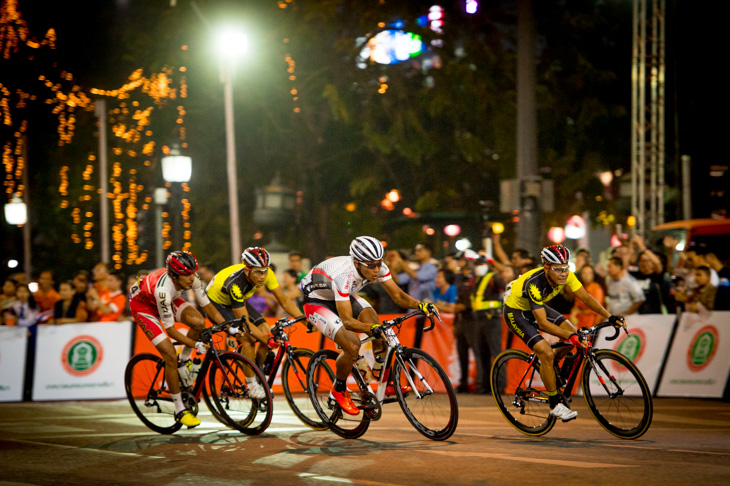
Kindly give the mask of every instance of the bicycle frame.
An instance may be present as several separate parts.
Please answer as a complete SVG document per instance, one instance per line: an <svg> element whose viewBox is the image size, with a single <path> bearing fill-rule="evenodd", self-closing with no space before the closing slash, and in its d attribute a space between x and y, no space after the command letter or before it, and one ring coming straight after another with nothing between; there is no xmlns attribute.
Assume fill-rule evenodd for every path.
<svg viewBox="0 0 730 486"><path fill-rule="evenodd" d="M299 370L297 366L297 362L294 358L293 353L297 348L290 344L287 334L284 329L302 321L306 320L306 316L303 315L298 318L287 321L283 320L278 321L272 330L274 337L280 341L280 345L277 351L267 379L267 383L270 388L273 386L278 370L286 355L294 370L296 376L300 383L306 384L306 376L300 376L300 373L304 374L307 370ZM287 324L283 328L278 324Z"/></svg>

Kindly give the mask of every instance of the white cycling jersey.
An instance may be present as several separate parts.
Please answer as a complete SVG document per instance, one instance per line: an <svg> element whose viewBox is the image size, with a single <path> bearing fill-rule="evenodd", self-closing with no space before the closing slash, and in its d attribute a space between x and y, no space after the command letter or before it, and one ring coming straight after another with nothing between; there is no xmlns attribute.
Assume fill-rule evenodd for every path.
<svg viewBox="0 0 730 486"><path fill-rule="evenodd" d="M370 283L381 282L392 279L391 273L386 264L382 263L376 281L370 281L363 278L356 269L352 257L348 256L332 257L318 264L305 276L300 285L305 298L329 301L340 301L349 300L351 295L355 295Z"/></svg>

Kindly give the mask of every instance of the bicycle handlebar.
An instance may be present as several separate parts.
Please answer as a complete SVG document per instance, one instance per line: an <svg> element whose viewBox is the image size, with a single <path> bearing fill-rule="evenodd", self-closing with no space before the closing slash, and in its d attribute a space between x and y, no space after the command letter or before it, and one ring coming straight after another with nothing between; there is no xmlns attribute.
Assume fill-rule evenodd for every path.
<svg viewBox="0 0 730 486"><path fill-rule="evenodd" d="M408 313L390 320L386 320L382 321L382 325L387 328L389 328L400 324L406 320L418 315L426 315L421 311L419 310L409 311ZM430 316L426 316L430 322L430 326L424 327L423 331L427 332L431 330L435 327L434 316L436 317L441 324L444 324L439 314L433 314Z"/></svg>
<svg viewBox="0 0 730 486"><path fill-rule="evenodd" d="M275 335L284 329L288 328L295 324L306 320L306 315L301 315L301 316L294 318L282 318L276 321L276 322L272 328L271 332ZM312 328L310 323L307 321L308 332L311 332Z"/></svg>
<svg viewBox="0 0 730 486"><path fill-rule="evenodd" d="M224 331L228 326L238 327L240 326L242 319L237 318L235 319L229 320L212 326L208 328L204 328L201 332L198 340L204 343L211 343L213 334Z"/></svg>
<svg viewBox="0 0 730 486"><path fill-rule="evenodd" d="M623 329L628 336L628 330L622 326L618 325L616 326L608 321L605 321L590 328L583 328L578 331L586 336L597 333L597 331L606 327L614 327L615 332L613 336L606 338L607 341L612 341L618 338L621 329Z"/></svg>

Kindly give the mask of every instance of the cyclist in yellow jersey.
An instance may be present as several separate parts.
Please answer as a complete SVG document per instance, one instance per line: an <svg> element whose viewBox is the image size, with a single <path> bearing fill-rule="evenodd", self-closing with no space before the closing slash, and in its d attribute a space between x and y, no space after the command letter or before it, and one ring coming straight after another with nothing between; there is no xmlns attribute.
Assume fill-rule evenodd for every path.
<svg viewBox="0 0 730 486"><path fill-rule="evenodd" d="M225 319L243 318L254 325L244 325L243 332L236 336L241 345L241 354L256 361L260 366L264 363L268 350L278 347L270 332L270 327L262 316L246 301L263 285L271 292L285 311L294 318L303 315L296 305L284 293L270 267L270 255L264 248L248 247L242 254L242 263L225 268L216 274L206 288L207 295L213 305ZM252 370L246 370L246 376L251 379L250 392L254 398L264 398L265 392L255 380ZM266 345L255 348L256 340Z"/></svg>
<svg viewBox="0 0 730 486"><path fill-rule="evenodd" d="M544 304L558 295L564 286L568 285L578 299L584 302L588 308L615 324L626 326L623 316L612 315L586 291L576 277L569 269L570 251L562 245L553 245L542 249L541 256L543 267L528 271L507 286L504 297L503 315L508 328L519 337L535 352L541 362L540 375L547 391L552 415L561 419L565 422L577 418L577 413L561 402L557 390L555 373L553 366L562 356L556 356L549 343L541 336L540 330L570 341L576 346L586 346L580 340L575 327L560 313Z"/></svg>

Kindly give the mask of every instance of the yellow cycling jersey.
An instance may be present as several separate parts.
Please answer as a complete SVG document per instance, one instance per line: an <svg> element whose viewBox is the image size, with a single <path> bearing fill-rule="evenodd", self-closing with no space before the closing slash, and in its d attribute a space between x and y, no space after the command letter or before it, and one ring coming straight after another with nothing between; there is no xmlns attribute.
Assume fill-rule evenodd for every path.
<svg viewBox="0 0 730 486"><path fill-rule="evenodd" d="M582 285L573 272L569 271L565 284L554 287L551 286L547 278L544 267L540 267L529 271L523 274L517 279L509 284L505 292L504 299L505 305L515 309L529 311L538 308L543 307L545 303L553 298L567 285L572 291L576 291L582 287Z"/></svg>
<svg viewBox="0 0 730 486"><path fill-rule="evenodd" d="M247 299L250 298L259 287L264 286L269 290L274 290L280 286L274 272L269 268L263 283L261 286L256 286L248 280L244 271L245 264L237 264L225 268L216 274L206 288L207 295L211 301L221 305L231 306L233 308L238 308L244 306Z"/></svg>

